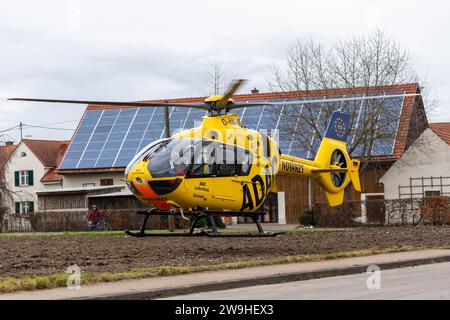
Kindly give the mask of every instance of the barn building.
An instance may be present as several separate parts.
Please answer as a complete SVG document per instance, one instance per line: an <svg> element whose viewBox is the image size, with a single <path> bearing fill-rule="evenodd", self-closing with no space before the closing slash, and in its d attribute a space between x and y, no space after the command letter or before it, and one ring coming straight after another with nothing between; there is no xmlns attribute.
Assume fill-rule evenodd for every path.
<svg viewBox="0 0 450 320"><path fill-rule="evenodd" d="M64 188L59 191L64 194L64 189L70 188L71 192L85 188L101 188L107 186L124 186L122 179L126 165L136 153L150 142L164 137L164 112L162 108L88 105L57 173L64 176ZM390 125L385 137L374 141L371 158L362 175L363 194L352 192L350 201L356 201L383 198L384 188L379 182L380 177L401 157L411 144L428 126L424 106L420 96L389 98L389 109L398 119ZM237 109L236 112L246 128L278 132L281 153L313 159L315 150L305 148L303 141L310 141L313 147L317 148L320 140L317 134L301 117L293 117L289 107L272 108L263 107ZM299 212L317 203L325 202L319 186L305 178L277 176L278 193L271 195L273 211L267 221L285 223L297 223ZM377 88L361 88L322 90L303 92L263 93L254 90L249 94L240 94L233 97L237 101L280 101L348 97L358 97L371 95L414 94L421 92L417 83ZM340 102L331 105L318 102L309 109L321 124L319 130L324 132L326 120L325 110L334 109L351 110L355 114L354 125L357 129L371 115L367 111L370 107L366 99L344 104ZM170 107L170 131L173 132L193 127L205 114L204 110ZM90 199L110 197L110 203L114 203L114 198L132 197L124 191L120 193L114 192L107 194L90 194ZM161 100L158 102L189 103L197 103L203 101L204 97ZM363 208L364 204L358 204L361 208L361 220L370 222L370 208ZM300 106L295 106L297 114L308 111ZM375 121L383 121L383 113ZM378 98L379 103L385 103L383 98Z"/></svg>

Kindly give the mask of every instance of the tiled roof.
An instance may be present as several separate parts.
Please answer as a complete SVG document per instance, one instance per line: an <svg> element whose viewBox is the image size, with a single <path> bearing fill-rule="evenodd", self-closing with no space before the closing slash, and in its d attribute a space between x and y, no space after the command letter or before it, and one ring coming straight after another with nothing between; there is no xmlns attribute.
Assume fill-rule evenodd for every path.
<svg viewBox="0 0 450 320"><path fill-rule="evenodd" d="M431 129L444 141L448 144L450 145L450 122L443 122L439 123L431 123L429 124Z"/></svg>
<svg viewBox="0 0 450 320"><path fill-rule="evenodd" d="M17 147L17 145L6 145L4 146L0 146L0 169L4 168L3 167L8 161L16 149Z"/></svg>
<svg viewBox="0 0 450 320"><path fill-rule="evenodd" d="M22 141L36 156L42 163L46 167L57 167L59 164L67 148L70 141L63 141L43 140L39 140L23 139Z"/></svg>
<svg viewBox="0 0 450 320"><path fill-rule="evenodd" d="M404 84L380 87L342 88L338 89L316 90L298 92L254 93L233 95L233 100L238 101L259 101L281 99L301 99L328 96L347 95L391 93L400 93L411 94L420 93L420 88L418 83ZM410 96L412 97L405 97L402 108L393 154L389 156L377 157L373 159L378 161L389 160L394 160L400 158L407 147L408 134L411 129L412 112L421 112L425 115L422 99L419 97ZM187 98L164 99L156 100L145 100L140 102L188 103L196 103L201 102L207 97L189 97ZM58 171L69 174L73 173L90 172L123 172L125 168L115 168L113 169L84 169L62 170ZM121 108L134 108L127 106L89 105L86 110L97 110ZM420 110L413 110L417 100Z"/></svg>
<svg viewBox="0 0 450 320"><path fill-rule="evenodd" d="M58 182L63 180L63 177L60 175L56 173L57 168L53 168L49 170L48 170L46 174L41 178L41 182Z"/></svg>
<svg viewBox="0 0 450 320"><path fill-rule="evenodd" d="M22 141L33 153L42 163L45 167L50 168L46 173L41 179L41 182L57 182L62 180L64 178L56 173L56 169L59 165L63 158L68 146L70 141L37 140L24 139Z"/></svg>

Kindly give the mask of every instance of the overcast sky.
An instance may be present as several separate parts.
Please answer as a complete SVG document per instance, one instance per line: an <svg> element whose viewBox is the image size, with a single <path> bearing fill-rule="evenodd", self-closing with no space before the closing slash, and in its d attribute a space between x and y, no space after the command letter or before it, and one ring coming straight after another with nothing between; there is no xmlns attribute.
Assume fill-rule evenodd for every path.
<svg viewBox="0 0 450 320"><path fill-rule="evenodd" d="M14 126L21 122L34 125L48 125L67 129L74 128L84 111L84 106L7 102L5 98L16 96L77 99L131 100L196 96L209 94L206 71L211 62L218 61L225 66L228 79L245 78L250 80L240 92L247 92L253 87L268 92L267 78L272 64L283 60L287 50L297 39L310 38L328 43L357 34L372 32L379 27L411 53L416 70L432 89L439 101L439 109L429 116L430 121L450 121L450 5L448 1L353 1L345 0L335 1L239 0L216 1L206 0L150 2L133 0L123 1L44 1L2 0L0 14L0 131ZM26 128L23 133L34 138L63 139L71 137L72 132ZM20 131L14 130L6 133L17 140Z"/></svg>

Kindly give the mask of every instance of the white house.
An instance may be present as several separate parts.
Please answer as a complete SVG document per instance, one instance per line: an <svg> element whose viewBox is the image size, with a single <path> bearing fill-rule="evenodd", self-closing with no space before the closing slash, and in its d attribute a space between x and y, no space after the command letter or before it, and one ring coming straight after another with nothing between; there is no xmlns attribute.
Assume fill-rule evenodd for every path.
<svg viewBox="0 0 450 320"><path fill-rule="evenodd" d="M384 186L384 196L386 200L404 199L409 201L405 207L397 205L403 209L396 209L400 214L391 215L394 211L387 207L386 214L386 223L396 223L403 222L414 223L420 217L417 204L414 199L419 199L428 196L439 196L441 195L450 196L450 124L442 123L440 124L430 124L430 128L426 129L422 134L409 148L400 159L393 164L379 180ZM436 129L437 125L441 130ZM390 205L395 206L392 202Z"/></svg>
<svg viewBox="0 0 450 320"><path fill-rule="evenodd" d="M436 132L431 129L427 129L410 147L403 155L400 159L396 161L380 180L384 185L385 199L397 199L409 197L415 198L430 195L450 194L450 153L450 147L449 143L443 140Z"/></svg>
<svg viewBox="0 0 450 320"><path fill-rule="evenodd" d="M10 206L9 212L18 214L34 212L37 205L37 197L36 192L42 190L49 190L62 188L63 184L63 177L55 173L56 170L68 146L69 141L60 141L38 140L23 139L16 148L4 165L4 174L5 184L11 195Z"/></svg>
<svg viewBox="0 0 450 320"><path fill-rule="evenodd" d="M66 172L64 174L64 188L76 188L112 186L126 186L125 182L123 182L124 176L123 172L115 172L109 169L108 172L91 172L71 174Z"/></svg>

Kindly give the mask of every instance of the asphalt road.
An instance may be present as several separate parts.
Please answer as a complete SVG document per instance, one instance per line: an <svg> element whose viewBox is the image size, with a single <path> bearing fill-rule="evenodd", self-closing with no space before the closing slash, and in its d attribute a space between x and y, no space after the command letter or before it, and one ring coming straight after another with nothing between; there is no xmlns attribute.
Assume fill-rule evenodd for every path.
<svg viewBox="0 0 450 320"><path fill-rule="evenodd" d="M216 291L172 297L168 299L191 299L200 300L204 299L221 300L247 299L270 300L281 300L290 299L294 300L311 299L434 299L450 299L450 262L403 268L378 272L326 278L280 284L258 286L220 291ZM370 286L374 289L368 289L368 279ZM378 282L376 276L381 275ZM380 289L375 289L379 285Z"/></svg>

